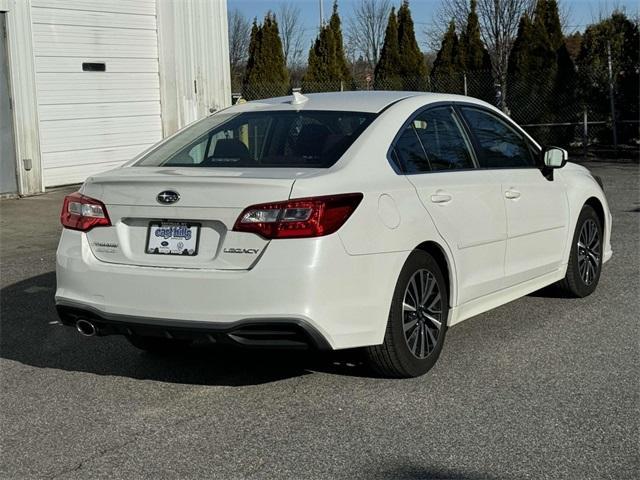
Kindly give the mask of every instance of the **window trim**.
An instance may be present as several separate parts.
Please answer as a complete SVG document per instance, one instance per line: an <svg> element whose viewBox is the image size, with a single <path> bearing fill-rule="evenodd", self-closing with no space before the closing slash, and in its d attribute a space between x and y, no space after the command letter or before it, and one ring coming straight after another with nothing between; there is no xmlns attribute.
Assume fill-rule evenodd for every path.
<svg viewBox="0 0 640 480"><path fill-rule="evenodd" d="M414 111L402 125L394 137L387 152L387 160L396 174L406 176L432 174L462 172L474 171L480 169L475 145L473 139L468 133L466 124L455 108L457 102L445 101L441 101L424 105ZM473 167L467 168L448 170L431 170L431 165L430 161L420 137L415 131L413 123L418 116L430 110L442 107L449 107L453 117L461 131L471 155ZM397 161L393 159L393 153L402 134L409 125L412 125L413 130L419 141L425 157L429 163L430 171L409 173L406 169L396 152Z"/></svg>
<svg viewBox="0 0 640 480"><path fill-rule="evenodd" d="M515 132L521 135L528 151L532 148L536 151L537 155L535 155L531 152L534 161L534 165L526 166L488 167L480 166L478 161L478 170L513 170L534 169L541 170L542 166L540 161L542 148L539 145L529 134L506 115L495 111L482 105L478 105L465 102L455 102L454 107L472 141L478 160L481 158L481 148L477 137L468 123L461 108L466 108L478 110L501 121Z"/></svg>

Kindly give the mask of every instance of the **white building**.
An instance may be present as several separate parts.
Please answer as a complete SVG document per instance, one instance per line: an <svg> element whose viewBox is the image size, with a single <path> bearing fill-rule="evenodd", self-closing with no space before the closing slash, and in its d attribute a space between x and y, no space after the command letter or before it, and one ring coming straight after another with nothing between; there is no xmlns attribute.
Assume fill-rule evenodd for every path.
<svg viewBox="0 0 640 480"><path fill-rule="evenodd" d="M117 166L181 127L216 110L227 106L231 103L226 0L0 0L0 194L34 194L50 187L81 182L88 176Z"/></svg>

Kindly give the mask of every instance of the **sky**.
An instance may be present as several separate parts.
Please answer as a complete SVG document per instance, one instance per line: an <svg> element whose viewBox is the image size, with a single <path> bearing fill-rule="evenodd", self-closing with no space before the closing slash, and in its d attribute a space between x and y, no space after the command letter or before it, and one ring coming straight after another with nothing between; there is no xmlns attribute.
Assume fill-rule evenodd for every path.
<svg viewBox="0 0 640 480"><path fill-rule="evenodd" d="M281 3L298 3L301 9L307 45L310 45L312 40L316 36L319 23L319 4L321 0L227 0L229 11L237 9L250 19L257 17L261 19L268 10L277 10ZM578 30L583 31L587 25L598 19L601 13L607 14L616 7L624 9L631 15L638 13L638 2L633 0L560 0L559 4L568 10L569 18L568 33ZM433 26L434 14L443 0L410 0L412 16L416 26L416 34L420 43L426 49L426 38L423 31ZM338 0L340 15L345 25L354 5L360 0ZM324 0L325 19L329 17L333 0ZM396 0L392 3L399 5L402 0Z"/></svg>

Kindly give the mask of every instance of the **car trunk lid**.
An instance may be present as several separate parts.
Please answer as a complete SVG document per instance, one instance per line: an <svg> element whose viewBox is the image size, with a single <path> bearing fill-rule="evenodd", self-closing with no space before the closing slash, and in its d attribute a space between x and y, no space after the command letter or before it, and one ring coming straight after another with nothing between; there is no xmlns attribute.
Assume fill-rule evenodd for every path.
<svg viewBox="0 0 640 480"><path fill-rule="evenodd" d="M156 267L232 270L244 270L253 268L270 242L253 233L233 232L233 225L243 209L253 204L287 200L296 179L314 173L290 169L262 169L258 171L226 169L140 167L119 169L89 179L82 190L83 194L101 201L105 204L112 226L91 229L86 235L95 256L103 262ZM167 191L176 192L180 197L175 203L161 204L157 195ZM173 254L162 253L174 249Z"/></svg>
<svg viewBox="0 0 640 480"><path fill-rule="evenodd" d="M294 180L306 173L291 169L265 169L241 170L225 169L146 167L134 167L115 170L88 180L83 193L98 199L107 205L150 206L159 206L158 195L164 191L175 191L181 196L174 206L200 208L243 208L251 204L267 201L288 199Z"/></svg>

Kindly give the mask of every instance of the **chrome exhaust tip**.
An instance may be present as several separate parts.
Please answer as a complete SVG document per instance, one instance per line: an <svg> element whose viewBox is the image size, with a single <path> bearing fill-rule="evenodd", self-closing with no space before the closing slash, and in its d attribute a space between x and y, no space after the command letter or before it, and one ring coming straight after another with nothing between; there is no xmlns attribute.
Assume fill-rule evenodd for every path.
<svg viewBox="0 0 640 480"><path fill-rule="evenodd" d="M96 335L97 330L94 324L89 321L84 319L81 319L76 322L76 328L79 333L84 336L90 337Z"/></svg>

